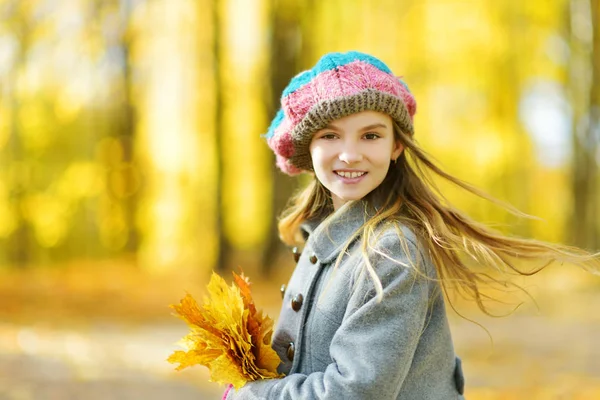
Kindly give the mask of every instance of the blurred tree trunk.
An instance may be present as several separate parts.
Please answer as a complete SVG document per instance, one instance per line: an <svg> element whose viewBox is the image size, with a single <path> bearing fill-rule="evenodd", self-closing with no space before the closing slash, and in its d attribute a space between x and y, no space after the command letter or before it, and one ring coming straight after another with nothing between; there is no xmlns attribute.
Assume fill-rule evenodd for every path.
<svg viewBox="0 0 600 400"><path fill-rule="evenodd" d="M517 137L516 143L528 143L529 139L518 119L518 111L519 103L515 101L519 96L523 86L522 59L515 48L511 47L497 62L498 68L496 72L496 83L505 82L511 82L511 84L498 89L494 100L497 108L496 114L510 116L505 119L506 127L505 131ZM511 162L505 163L501 179L497 182L503 191L503 197L518 209L523 210L528 210L529 192L521 189L530 187L531 173L531 166L525 161L531 158L531 151L530 146L520 145L510 148L513 155L513 160L523 160L520 162ZM509 4L504 2L501 11L501 21L506 28L506 33L510 38L509 42L516 42L525 35L524 25L523 21L528 21L524 3L517 2ZM531 236L531 224L514 225L513 232L525 237ZM512 217L505 213L501 213L502 217L507 225L511 223Z"/></svg>
<svg viewBox="0 0 600 400"><path fill-rule="evenodd" d="M589 2L581 0L572 0L570 6L571 61L570 82L573 99L573 184L572 188L574 200L571 225L574 243L579 246L591 250L598 250L600 246L599 209L600 198L598 179L599 171L597 159L599 150L600 122L600 47L599 0L589 0ZM576 20L580 24L582 18L591 18L591 28L590 37L586 37L586 32L580 25L576 25Z"/></svg>
<svg viewBox="0 0 600 400"><path fill-rule="evenodd" d="M25 152L22 141L19 111L20 103L18 85L20 72L26 67L26 57L31 37L26 15L27 9L22 3L15 1L5 5L11 20L12 30L19 39L15 57L15 61L7 79L5 92L9 98L9 113L10 117L8 147L8 163L10 167L9 180L9 199L14 214L16 227L7 243L7 258L10 265L21 268L25 267L31 262L31 228L24 215L24 204L27 194L30 175Z"/></svg>
<svg viewBox="0 0 600 400"><path fill-rule="evenodd" d="M119 46L123 54L122 75L122 81L123 101L121 109L120 139L123 151L123 157L125 180L127 186L125 190L124 204L126 229L128 233L126 248L127 252L134 253L138 250L139 238L136 226L136 214L139 193L135 190L139 187L136 163L134 157L134 151L136 123L136 117L132 93L132 61L130 56L132 40L131 32L128 27L131 15L131 0L120 0L121 23L119 40L120 38Z"/></svg>
<svg viewBox="0 0 600 400"><path fill-rule="evenodd" d="M270 21L272 34L270 55L271 77L270 85L271 89L268 114L273 118L280 107L280 98L283 91L291 79L298 71L303 52L302 45L303 34L301 22L302 14L297 0L272 0ZM273 158L271 181L273 186L271 202L275 217L279 216L285 207L296 186L295 180L282 173L276 166ZM263 273L268 275L275 266L278 256L285 248L279 237L277 223L272 223L263 253L262 259Z"/></svg>
<svg viewBox="0 0 600 400"><path fill-rule="evenodd" d="M589 220L590 237L588 242L590 249L596 250L600 250L600 141L600 0L591 0L592 19L592 83L590 91L590 124L588 132L591 138L591 177L591 186L588 192L588 204L591 209Z"/></svg>
<svg viewBox="0 0 600 400"><path fill-rule="evenodd" d="M224 212L225 207L224 200L224 154L226 150L226 146L223 142L223 111L224 107L223 88L223 80L221 72L223 53L221 40L222 38L222 20L220 16L219 2L212 2L213 28L213 47L214 59L213 70L215 86L214 97L215 95L215 121L214 125L215 129L215 142L217 162L216 183L216 230L218 251L217 252L216 267L217 271L224 271L228 266L228 262L231 258L231 252L233 248L226 234Z"/></svg>
<svg viewBox="0 0 600 400"><path fill-rule="evenodd" d="M139 237L136 226L136 213L139 197L137 190L140 186L138 169L135 161L135 142L136 118L132 92L132 66L130 57L132 42L131 32L129 26L131 14L132 0L95 0L93 10L95 14L93 18L98 20L102 24L107 22L103 18L117 21L116 25L109 24L110 28L103 38L105 49L120 55L121 59L117 61L120 68L121 76L113 84L117 100L108 105L109 113L98 117L102 119L96 126L101 137L111 137L117 140L122 151L120 159L112 160L104 166L107 171L107 180L114 179L115 175L119 176L123 186L116 192L111 192L109 202L123 210L126 235L124 250L129 253L136 253L139 245Z"/></svg>

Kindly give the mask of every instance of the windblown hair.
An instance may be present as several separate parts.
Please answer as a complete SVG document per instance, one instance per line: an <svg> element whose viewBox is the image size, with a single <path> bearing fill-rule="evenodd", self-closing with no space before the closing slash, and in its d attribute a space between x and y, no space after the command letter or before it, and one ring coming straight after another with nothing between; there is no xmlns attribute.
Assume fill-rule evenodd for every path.
<svg viewBox="0 0 600 400"><path fill-rule="evenodd" d="M394 122L394 135L405 148L396 163L392 163L385 179L366 199L376 201L380 206L375 214L347 241L346 249L355 237L360 237L363 256L370 277L374 279L378 297L382 296L381 285L368 257L368 250L373 248L381 229L377 229L382 223L396 226L405 225L416 234L424 254L428 254L436 269L443 290L447 297L450 288L457 290L459 294L473 300L484 313L491 315L486 305L486 300L497 300L479 290L489 284L505 288L512 286L527 292L507 279L507 275L533 275L554 262L577 264L595 273L600 270L600 253L593 254L576 247L508 236L474 220L450 204L439 190L432 177L437 176L520 217L531 217L440 169L416 143L411 136L402 132ZM300 244L304 241L300 229L301 224L307 220L326 217L334 211L329 191L315 178L306 188L295 195L281 217L278 226L281 239L288 245ZM524 262L541 262L540 266L530 269L523 269ZM474 262L478 268L469 267L468 262Z"/></svg>

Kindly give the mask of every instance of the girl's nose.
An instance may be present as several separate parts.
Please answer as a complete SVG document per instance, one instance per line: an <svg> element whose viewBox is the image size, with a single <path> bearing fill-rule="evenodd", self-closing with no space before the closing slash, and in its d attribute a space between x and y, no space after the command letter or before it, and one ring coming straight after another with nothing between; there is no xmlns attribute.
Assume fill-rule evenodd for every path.
<svg viewBox="0 0 600 400"><path fill-rule="evenodd" d="M350 164L359 162L363 160L362 153L358 150L357 146L349 145L350 146L345 146L342 150L339 155L339 159L343 162Z"/></svg>

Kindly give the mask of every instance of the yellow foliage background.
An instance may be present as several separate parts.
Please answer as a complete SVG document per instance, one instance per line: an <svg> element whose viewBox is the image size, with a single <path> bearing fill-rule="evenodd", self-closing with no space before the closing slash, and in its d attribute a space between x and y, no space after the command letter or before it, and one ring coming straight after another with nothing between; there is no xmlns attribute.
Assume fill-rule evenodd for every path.
<svg viewBox="0 0 600 400"><path fill-rule="evenodd" d="M146 374L181 398L206 390L218 396L219 388L202 384L207 376L198 370L175 375L161 363L183 331L173 328L167 307L188 290L200 294L212 270L224 271L242 266L259 288L256 302L275 318L280 304L278 289L293 269L291 254L277 240L274 223L287 198L307 178L287 178L274 169L272 155L261 138L277 108L280 91L293 75L313 65L324 52L358 50L378 56L408 83L417 100L416 138L447 171L540 219L520 220L442 183L450 200L476 218L518 235L600 250L600 30L598 0L379 0L104 0L0 0L0 367L0 392L0 398L43 398L68 389L75 399L94 382L133 381L118 368ZM464 355L468 399L591 399L600 397L600 353L595 338L600 336L598 278L568 266L558 266L523 282L539 302L539 310L530 299L513 317L487 320L464 304L462 310L492 331L493 347L484 331L459 317L452 320L458 355ZM15 363L29 366L25 354L40 362L61 361L66 371L53 385L29 371L16 376ZM93 350L92 339L106 349L104 358ZM146 394L159 396L158 388Z"/></svg>

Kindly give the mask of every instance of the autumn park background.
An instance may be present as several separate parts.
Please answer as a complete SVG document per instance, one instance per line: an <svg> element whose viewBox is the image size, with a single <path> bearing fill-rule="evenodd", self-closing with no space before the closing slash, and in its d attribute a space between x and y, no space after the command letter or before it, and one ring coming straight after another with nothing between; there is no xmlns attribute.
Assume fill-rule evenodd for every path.
<svg viewBox="0 0 600 400"><path fill-rule="evenodd" d="M241 268L253 279L256 302L276 318L280 305L279 286L288 279L294 264L291 252L279 243L274 224L289 195L307 179L288 177L275 170L272 155L261 137L275 113L280 92L294 74L313 65L324 52L360 50L379 57L408 83L417 100L416 139L447 171L540 219L518 219L489 204L447 186L450 200L474 217L515 234L600 251L600 0L0 0L0 399L217 399L223 389L208 382L206 370L200 367L176 373L165 360L188 329L167 308L189 292L200 298L212 269L229 278L229 271ZM459 304L461 312L490 331L450 312L457 353L463 358L469 399L600 399L600 278L571 265L556 265L531 278L517 280L536 300L515 292L503 314L522 301L523 305L506 318L485 317L468 304Z"/></svg>

